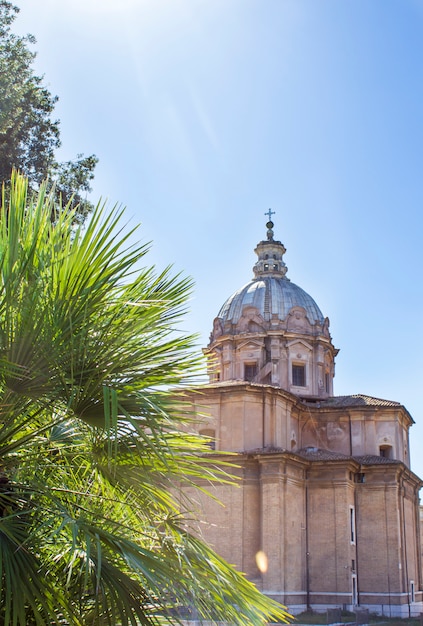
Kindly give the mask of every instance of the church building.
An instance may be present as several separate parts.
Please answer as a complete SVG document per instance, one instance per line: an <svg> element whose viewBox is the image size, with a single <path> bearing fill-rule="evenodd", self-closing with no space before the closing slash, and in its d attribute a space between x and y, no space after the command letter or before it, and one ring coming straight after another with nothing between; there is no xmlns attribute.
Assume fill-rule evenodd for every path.
<svg viewBox="0 0 423 626"><path fill-rule="evenodd" d="M382 615L407 617L423 611L419 502L419 490L423 482L411 471L409 457L409 430L414 421L406 409L398 402L363 395L335 396L333 392L336 350L329 332L329 322L311 296L288 279L284 245L275 239L270 211L266 239L257 244L253 278L226 300L214 320L209 346L203 350L209 362L209 384L189 394L196 411L203 416L198 431L211 437L211 453L217 465L224 462L237 483L207 487L220 502L197 491L190 494L199 511L201 536L223 557L238 568L266 594L288 607L293 615L308 609L319 611L337 607L352 610L360 606Z"/></svg>

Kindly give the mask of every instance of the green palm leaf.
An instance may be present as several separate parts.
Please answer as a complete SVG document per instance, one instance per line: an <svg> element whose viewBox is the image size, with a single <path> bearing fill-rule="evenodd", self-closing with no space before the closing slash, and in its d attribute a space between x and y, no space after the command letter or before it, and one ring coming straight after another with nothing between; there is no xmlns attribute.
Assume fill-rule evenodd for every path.
<svg viewBox="0 0 423 626"><path fill-rule="evenodd" d="M189 531L190 520L172 496L175 486L229 480L223 463L217 470L208 456L205 440L187 432L194 417L184 404L183 393L175 393L198 373L201 363L194 350L195 338L178 333L175 326L185 312L192 281L172 274L169 268L158 274L153 268L141 268L149 246L130 246L131 233L122 229L123 211L97 206L86 229L75 229L72 210L54 211L53 199L42 189L37 197L28 197L26 181L15 174L0 216L0 622L6 626L27 626L33 624L151 625L178 622L178 610L193 606L200 616L240 624L261 624L272 618L286 620L284 609L264 596ZM56 223L51 222L51 214L59 214Z"/></svg>

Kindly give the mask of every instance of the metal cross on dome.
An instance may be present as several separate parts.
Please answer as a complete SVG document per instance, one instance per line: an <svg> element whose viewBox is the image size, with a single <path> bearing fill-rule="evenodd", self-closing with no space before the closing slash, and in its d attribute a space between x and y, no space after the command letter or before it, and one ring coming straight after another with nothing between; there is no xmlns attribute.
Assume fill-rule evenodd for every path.
<svg viewBox="0 0 423 626"><path fill-rule="evenodd" d="M266 214L269 218L269 221L271 221L271 216L276 213L269 208L268 212L265 212L265 216Z"/></svg>

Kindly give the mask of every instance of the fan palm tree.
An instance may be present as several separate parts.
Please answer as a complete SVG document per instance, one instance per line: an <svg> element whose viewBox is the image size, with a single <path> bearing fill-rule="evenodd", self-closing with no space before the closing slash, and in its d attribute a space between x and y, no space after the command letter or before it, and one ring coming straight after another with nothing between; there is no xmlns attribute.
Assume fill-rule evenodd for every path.
<svg viewBox="0 0 423 626"><path fill-rule="evenodd" d="M99 205L86 229L75 229L72 210L60 211L53 225L54 201L43 186L37 197L28 197L26 180L15 173L6 197L4 190L0 224L0 625L28 626L32 624L121 625L177 623L179 607L194 607L200 617L228 621L232 624L263 624L269 619L286 620L284 608L261 595L258 590L195 536L171 495L173 485L204 478L223 481L226 477L208 465L205 442L179 426L193 418L183 407L183 384L198 371L199 363L194 350L194 337L176 333L176 324L184 313L191 282L184 278L142 267L147 246L131 247L122 229L122 212L116 208L108 213Z"/></svg>

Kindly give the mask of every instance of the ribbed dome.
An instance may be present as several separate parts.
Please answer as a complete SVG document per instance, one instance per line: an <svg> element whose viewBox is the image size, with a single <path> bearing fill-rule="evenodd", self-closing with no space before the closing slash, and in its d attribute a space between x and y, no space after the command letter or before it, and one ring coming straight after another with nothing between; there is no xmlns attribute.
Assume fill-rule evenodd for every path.
<svg viewBox="0 0 423 626"><path fill-rule="evenodd" d="M276 276L261 277L252 280L228 298L221 308L217 316L223 323L228 322L236 325L241 317L244 306L251 306L256 308L265 321L269 321L275 314L280 321L284 321L292 309L297 306L304 308L308 319L313 326L316 322L323 325L324 316L311 296L298 286L284 277Z"/></svg>
<svg viewBox="0 0 423 626"><path fill-rule="evenodd" d="M275 316L280 321L284 323L293 307L302 307L309 322L312 326L316 323L322 325L325 319L313 298L286 277L287 267L283 259L286 249L280 241L275 241L273 237L273 222L269 220L267 224L267 240L259 242L255 250L258 259L253 269L255 277L248 283L228 298L221 308L217 316L224 328L226 322L236 325L242 317L244 307L250 306L256 309L265 322L270 322ZM269 209L269 218L271 213Z"/></svg>

